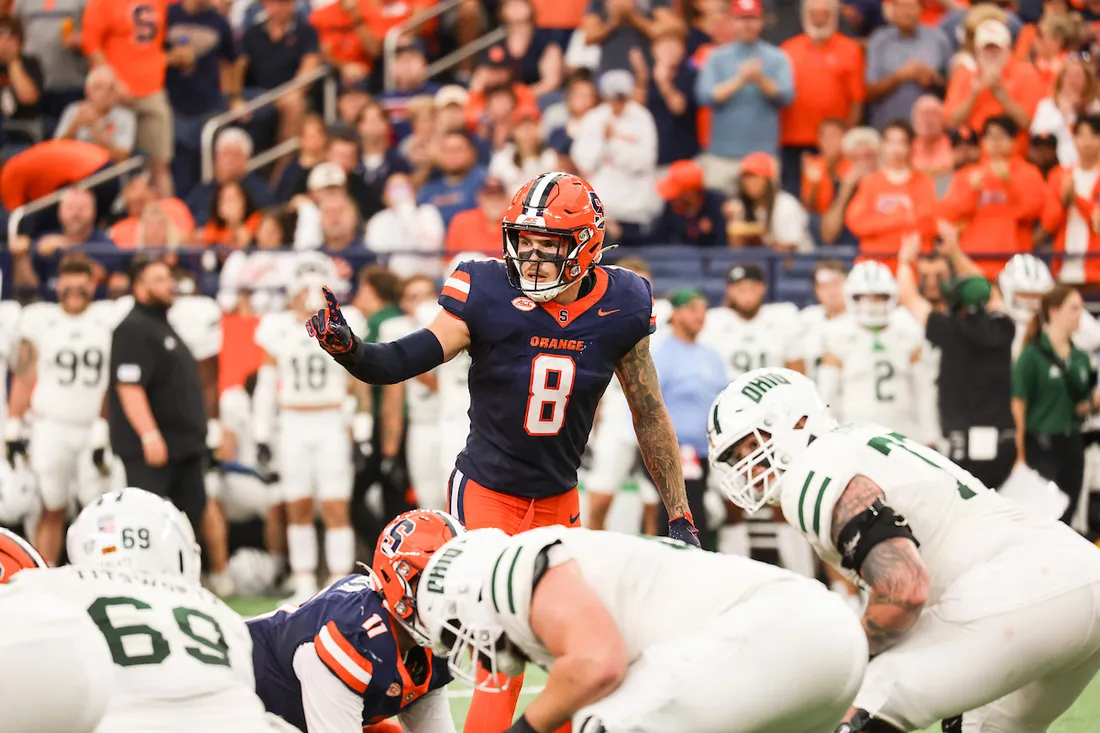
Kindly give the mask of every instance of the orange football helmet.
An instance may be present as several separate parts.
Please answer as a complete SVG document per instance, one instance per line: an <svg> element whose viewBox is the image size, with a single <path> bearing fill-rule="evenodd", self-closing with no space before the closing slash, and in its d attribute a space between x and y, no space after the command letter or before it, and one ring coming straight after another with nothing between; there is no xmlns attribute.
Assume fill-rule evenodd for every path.
<svg viewBox="0 0 1100 733"><path fill-rule="evenodd" d="M399 515L386 526L379 538L371 570L383 599L383 604L394 618L423 646L428 646L430 642L426 628L419 620L416 609L416 589L419 576L436 550L455 536L464 533L465 529L455 517L442 511L417 509Z"/></svg>
<svg viewBox="0 0 1100 733"><path fill-rule="evenodd" d="M504 258L511 283L534 301L549 301L586 275L599 261L605 237L604 208L598 196L586 181L575 175L562 172L550 172L541 174L528 182L515 194L502 222ZM533 249L520 250L520 236L529 233L559 238L558 255L550 256ZM550 262L559 266L557 278L544 282L537 276L533 281L523 275L523 265L532 262ZM565 245L563 255L561 245Z"/></svg>
<svg viewBox="0 0 1100 733"><path fill-rule="evenodd" d="M0 584L6 583L17 573L25 569L42 568L50 567L44 559L30 543L10 530L0 527Z"/></svg>

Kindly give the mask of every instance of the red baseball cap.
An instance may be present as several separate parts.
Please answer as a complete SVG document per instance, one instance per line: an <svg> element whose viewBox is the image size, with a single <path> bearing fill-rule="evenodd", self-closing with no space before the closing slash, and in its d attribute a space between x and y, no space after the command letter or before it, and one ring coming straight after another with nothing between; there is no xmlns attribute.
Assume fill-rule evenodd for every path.
<svg viewBox="0 0 1100 733"><path fill-rule="evenodd" d="M758 17L763 15L763 8L760 0L732 0L730 7L730 14L736 17Z"/></svg>
<svg viewBox="0 0 1100 733"><path fill-rule="evenodd" d="M658 180L656 186L658 194L663 200L670 201L690 192L703 190L704 184L704 175L702 167L693 160L681 160L671 164L665 176Z"/></svg>
<svg viewBox="0 0 1100 733"><path fill-rule="evenodd" d="M777 176L777 167L775 159L771 156L762 152L754 152L744 157L741 162L741 174L754 174L769 179L775 179Z"/></svg>

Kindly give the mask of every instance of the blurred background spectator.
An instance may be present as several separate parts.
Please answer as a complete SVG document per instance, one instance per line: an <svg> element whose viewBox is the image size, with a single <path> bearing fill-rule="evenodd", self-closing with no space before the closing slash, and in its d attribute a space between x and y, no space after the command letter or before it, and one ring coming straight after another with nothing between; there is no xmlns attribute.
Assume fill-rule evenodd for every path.
<svg viewBox="0 0 1100 733"><path fill-rule="evenodd" d="M96 144L108 150L112 162L120 162L130 157L134 149L136 137L136 116L131 109L118 103L118 90L114 73L109 66L100 66L88 74L85 84L85 101L75 101L66 106L57 124L55 136L59 139L74 139Z"/></svg>

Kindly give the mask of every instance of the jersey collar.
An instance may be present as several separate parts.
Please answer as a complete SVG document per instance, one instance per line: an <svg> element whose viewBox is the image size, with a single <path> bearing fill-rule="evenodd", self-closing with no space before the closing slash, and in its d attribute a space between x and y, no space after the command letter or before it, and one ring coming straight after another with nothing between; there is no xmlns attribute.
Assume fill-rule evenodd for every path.
<svg viewBox="0 0 1100 733"><path fill-rule="evenodd" d="M595 279L595 284L589 293L566 306L552 301L539 303L543 309L547 311L561 328L567 327L577 318L592 308L605 294L608 284L608 276L606 270L600 267L594 267L593 272Z"/></svg>

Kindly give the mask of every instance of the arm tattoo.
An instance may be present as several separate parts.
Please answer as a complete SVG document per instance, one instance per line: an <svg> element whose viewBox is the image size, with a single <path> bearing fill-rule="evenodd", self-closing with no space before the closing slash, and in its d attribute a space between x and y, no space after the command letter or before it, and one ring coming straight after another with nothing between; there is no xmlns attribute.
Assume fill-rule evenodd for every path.
<svg viewBox="0 0 1100 733"><path fill-rule="evenodd" d="M37 358L36 348L31 341L25 339L20 342L16 357L13 364L12 370L14 375L22 377L29 373L34 366Z"/></svg>
<svg viewBox="0 0 1100 733"><path fill-rule="evenodd" d="M914 544L906 538L892 538L875 545L864 560L860 574L870 589L870 596L862 621L872 657L895 646L908 632L916 622L924 606L929 580L927 570ZM848 522L868 508L874 501L883 499L882 489L867 477L856 475L836 503L832 515L831 537L835 547L841 531Z"/></svg>
<svg viewBox="0 0 1100 733"><path fill-rule="evenodd" d="M615 370L632 413L633 424L643 460L654 481L670 518L681 516L690 510L687 500L682 472L679 445L659 388L656 370L649 351L649 338L645 337L619 362Z"/></svg>

